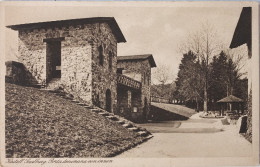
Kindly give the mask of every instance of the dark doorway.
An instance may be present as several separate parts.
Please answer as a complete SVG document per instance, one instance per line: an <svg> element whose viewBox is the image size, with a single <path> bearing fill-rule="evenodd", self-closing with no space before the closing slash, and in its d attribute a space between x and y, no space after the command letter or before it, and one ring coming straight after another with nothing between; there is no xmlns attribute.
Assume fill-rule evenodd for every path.
<svg viewBox="0 0 260 167"><path fill-rule="evenodd" d="M146 120L148 107L147 100L147 99L145 96L144 102L143 115L144 120Z"/></svg>
<svg viewBox="0 0 260 167"><path fill-rule="evenodd" d="M106 92L106 110L109 112L111 112L111 91L108 89Z"/></svg>
<svg viewBox="0 0 260 167"><path fill-rule="evenodd" d="M61 78L61 41L49 41L47 42L46 53L46 64L47 76L47 80L49 81L54 78Z"/></svg>

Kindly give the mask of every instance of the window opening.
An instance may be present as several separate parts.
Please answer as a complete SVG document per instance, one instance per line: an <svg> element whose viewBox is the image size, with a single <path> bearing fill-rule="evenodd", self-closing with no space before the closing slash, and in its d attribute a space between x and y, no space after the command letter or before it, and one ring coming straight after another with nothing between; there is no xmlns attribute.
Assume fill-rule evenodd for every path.
<svg viewBox="0 0 260 167"><path fill-rule="evenodd" d="M103 65L104 57L103 53L103 49L102 46L100 46L98 47L99 55L99 64L102 65Z"/></svg>

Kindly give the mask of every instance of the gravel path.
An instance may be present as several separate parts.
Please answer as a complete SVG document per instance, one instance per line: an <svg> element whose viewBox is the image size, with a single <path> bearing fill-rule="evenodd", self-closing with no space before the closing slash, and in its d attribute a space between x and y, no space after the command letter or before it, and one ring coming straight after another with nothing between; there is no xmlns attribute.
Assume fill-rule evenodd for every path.
<svg viewBox="0 0 260 167"><path fill-rule="evenodd" d="M224 126L220 124L220 120L214 119L202 119L196 114L186 121L172 121L172 124L176 124L176 122L181 122L180 128L169 128L169 123L168 121L163 129L162 121L160 124L160 128L161 132L155 130L154 136L151 140L119 155L118 158L143 157L159 157L163 158L176 157L246 157L251 156L252 152L252 145L245 139L236 132L236 126L228 125ZM157 128L154 124L150 127L146 124L146 128L151 131Z"/></svg>

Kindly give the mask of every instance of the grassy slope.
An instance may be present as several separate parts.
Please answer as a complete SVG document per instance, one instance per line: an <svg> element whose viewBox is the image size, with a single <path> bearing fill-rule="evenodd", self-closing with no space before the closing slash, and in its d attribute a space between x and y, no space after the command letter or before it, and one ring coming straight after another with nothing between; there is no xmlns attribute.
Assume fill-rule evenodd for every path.
<svg viewBox="0 0 260 167"><path fill-rule="evenodd" d="M129 131L118 124L71 102L48 92L41 91L34 88L24 87L6 83L6 108L5 112L6 120L6 157L30 157L34 158L39 157L105 157L141 141L143 139L135 134L137 133Z"/></svg>
<svg viewBox="0 0 260 167"><path fill-rule="evenodd" d="M191 109L187 107L180 105L173 104L161 103L152 102L151 105L153 105L159 108L161 108L173 113L181 115L187 117L191 117L192 115L198 113L193 110L195 109Z"/></svg>

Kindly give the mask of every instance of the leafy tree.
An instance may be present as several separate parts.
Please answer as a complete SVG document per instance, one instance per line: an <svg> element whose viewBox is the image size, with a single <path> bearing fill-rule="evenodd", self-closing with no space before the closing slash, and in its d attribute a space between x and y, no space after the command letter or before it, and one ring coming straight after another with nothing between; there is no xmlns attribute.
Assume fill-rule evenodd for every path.
<svg viewBox="0 0 260 167"><path fill-rule="evenodd" d="M178 77L176 81L176 91L174 92L174 96L182 100L188 101L191 100L195 100L197 105L196 106L197 111L199 108L199 102L202 98L203 83L204 81L202 75L201 77L202 71L202 69L200 63L196 59L196 55L192 52L190 51L186 54L184 54L180 64L179 67Z"/></svg>
<svg viewBox="0 0 260 167"><path fill-rule="evenodd" d="M209 97L210 101L214 100L214 103L223 98L230 95L234 95L243 99L246 100L247 92L246 93L247 87L245 81L240 79L241 75L237 67L237 63L234 63L232 59L224 52L223 51L218 55L220 56L214 56L212 61L210 65L209 86L208 93L209 91Z"/></svg>
<svg viewBox="0 0 260 167"><path fill-rule="evenodd" d="M215 102L220 99L226 96L227 94L227 82L228 78L227 73L228 66L227 65L227 57L223 51L222 51L218 57L216 56L213 57L213 60L211 64L211 70L209 82L209 99L213 100Z"/></svg>

